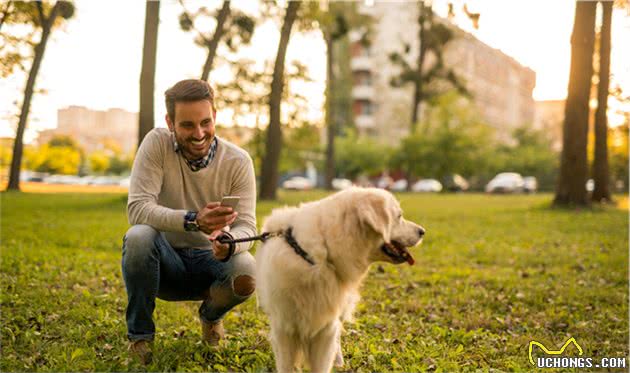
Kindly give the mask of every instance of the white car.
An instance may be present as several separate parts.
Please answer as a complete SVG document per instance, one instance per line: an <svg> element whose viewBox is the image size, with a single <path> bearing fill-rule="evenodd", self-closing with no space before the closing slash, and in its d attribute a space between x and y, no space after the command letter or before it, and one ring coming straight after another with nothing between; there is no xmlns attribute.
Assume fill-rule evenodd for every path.
<svg viewBox="0 0 630 373"><path fill-rule="evenodd" d="M423 179L418 181L412 185L411 190L415 192L441 192L443 188L442 184L438 180L432 179Z"/></svg>
<svg viewBox="0 0 630 373"><path fill-rule="evenodd" d="M282 187L289 190L305 190L310 189L314 187L313 183L308 179L304 177L300 176L295 176L283 182Z"/></svg>
<svg viewBox="0 0 630 373"><path fill-rule="evenodd" d="M523 191L524 187L524 182L523 178L520 174L512 172L506 172L504 173L500 173L493 178L486 186L485 191L488 193L518 193Z"/></svg>
<svg viewBox="0 0 630 373"><path fill-rule="evenodd" d="M338 190L342 190L347 189L353 186L353 184L351 180L342 178L336 178L332 180L332 185L333 189Z"/></svg>
<svg viewBox="0 0 630 373"><path fill-rule="evenodd" d="M524 184L524 191L527 193L534 193L538 190L538 185L536 177L530 176L523 178Z"/></svg>
<svg viewBox="0 0 630 373"><path fill-rule="evenodd" d="M406 191L408 186L408 184L407 180L403 179L401 179L394 182L390 185L390 190L393 191Z"/></svg>

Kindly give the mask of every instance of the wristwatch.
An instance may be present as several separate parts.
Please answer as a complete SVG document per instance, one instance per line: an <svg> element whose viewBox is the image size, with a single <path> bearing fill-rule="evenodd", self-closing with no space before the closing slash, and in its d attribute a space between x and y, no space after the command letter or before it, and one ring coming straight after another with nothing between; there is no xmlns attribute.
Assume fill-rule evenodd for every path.
<svg viewBox="0 0 630 373"><path fill-rule="evenodd" d="M199 231L199 226L196 220L197 216L197 212L192 211L188 211L185 216L184 219L184 227L185 231L191 232L195 232Z"/></svg>

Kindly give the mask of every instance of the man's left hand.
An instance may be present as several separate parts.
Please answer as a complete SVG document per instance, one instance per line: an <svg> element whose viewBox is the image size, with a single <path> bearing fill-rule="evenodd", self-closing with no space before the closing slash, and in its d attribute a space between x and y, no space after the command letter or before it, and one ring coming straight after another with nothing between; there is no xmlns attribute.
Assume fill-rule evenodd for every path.
<svg viewBox="0 0 630 373"><path fill-rule="evenodd" d="M230 253L230 245L219 242L216 238L220 236L220 235L224 233L222 230L215 230L210 234L209 239L212 243L212 248L214 256L218 260L224 260Z"/></svg>

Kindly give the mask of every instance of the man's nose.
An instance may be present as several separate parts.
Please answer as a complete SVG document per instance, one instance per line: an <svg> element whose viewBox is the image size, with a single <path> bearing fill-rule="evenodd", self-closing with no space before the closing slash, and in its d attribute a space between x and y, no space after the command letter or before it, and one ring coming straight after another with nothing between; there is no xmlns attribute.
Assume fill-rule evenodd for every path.
<svg viewBox="0 0 630 373"><path fill-rule="evenodd" d="M418 230L419 237L423 237L425 233L425 229L421 227L419 227Z"/></svg>
<svg viewBox="0 0 630 373"><path fill-rule="evenodd" d="M195 126L194 137L197 139L202 139L204 136L204 132L201 126L197 126L196 128Z"/></svg>

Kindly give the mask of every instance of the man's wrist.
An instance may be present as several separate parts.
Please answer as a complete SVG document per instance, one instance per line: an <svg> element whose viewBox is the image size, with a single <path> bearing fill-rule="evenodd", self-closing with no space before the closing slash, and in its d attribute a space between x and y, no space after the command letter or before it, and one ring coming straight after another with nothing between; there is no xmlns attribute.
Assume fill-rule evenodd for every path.
<svg viewBox="0 0 630 373"><path fill-rule="evenodd" d="M197 212L193 211L188 211L184 217L184 227L185 231L190 232L196 232L200 230L199 228L199 224L197 222Z"/></svg>

